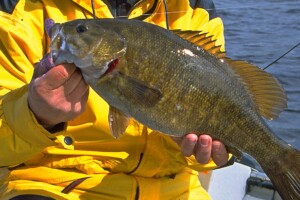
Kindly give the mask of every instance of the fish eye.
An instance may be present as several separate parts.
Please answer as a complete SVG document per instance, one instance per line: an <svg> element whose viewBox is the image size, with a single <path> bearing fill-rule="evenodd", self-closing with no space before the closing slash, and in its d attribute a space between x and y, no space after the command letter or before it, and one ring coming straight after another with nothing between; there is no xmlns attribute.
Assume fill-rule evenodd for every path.
<svg viewBox="0 0 300 200"><path fill-rule="evenodd" d="M78 33L83 33L87 31L88 30L87 26L83 25L80 25L76 27L77 34Z"/></svg>

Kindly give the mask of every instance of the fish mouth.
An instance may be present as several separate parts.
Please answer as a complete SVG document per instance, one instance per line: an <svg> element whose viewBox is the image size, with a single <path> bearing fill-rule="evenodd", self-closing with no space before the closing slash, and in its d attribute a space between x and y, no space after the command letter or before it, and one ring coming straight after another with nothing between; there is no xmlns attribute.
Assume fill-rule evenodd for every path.
<svg viewBox="0 0 300 200"><path fill-rule="evenodd" d="M51 50L50 53L50 55L52 59L54 64L57 65L65 63L74 63L76 62L76 58L73 56L71 55L73 54L68 54L68 52L61 50Z"/></svg>
<svg viewBox="0 0 300 200"><path fill-rule="evenodd" d="M72 61L72 60L68 54L67 49L67 45L65 39L65 35L63 31L62 25L59 23L55 23L52 27L52 33L50 37L50 55L52 59L54 64L56 65L64 63L71 63Z"/></svg>
<svg viewBox="0 0 300 200"><path fill-rule="evenodd" d="M54 63L58 63L56 62L59 56L59 51L57 50L51 50L50 53L50 55Z"/></svg>

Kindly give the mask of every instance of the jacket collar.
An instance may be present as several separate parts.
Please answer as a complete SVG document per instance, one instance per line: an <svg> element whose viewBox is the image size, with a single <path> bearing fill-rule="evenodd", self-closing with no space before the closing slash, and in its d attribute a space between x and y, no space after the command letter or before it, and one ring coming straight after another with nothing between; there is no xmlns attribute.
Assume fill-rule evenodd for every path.
<svg viewBox="0 0 300 200"><path fill-rule="evenodd" d="M136 18L142 20L146 19L147 17L153 13L157 5L161 0L139 0L132 8L129 12L128 17L129 18ZM111 18L116 17L115 12L116 14L116 7L110 4L108 0L94 0L94 5L96 17L107 18ZM72 1L80 6L87 11L92 14L93 13L92 9L91 0L72 0Z"/></svg>
<svg viewBox="0 0 300 200"><path fill-rule="evenodd" d="M94 3L95 13L97 17L106 18L113 18L112 9L112 8L108 2L107 0L94 0ZM73 2L77 4L81 7L87 11L92 14L93 13L92 9L91 0L72 0Z"/></svg>

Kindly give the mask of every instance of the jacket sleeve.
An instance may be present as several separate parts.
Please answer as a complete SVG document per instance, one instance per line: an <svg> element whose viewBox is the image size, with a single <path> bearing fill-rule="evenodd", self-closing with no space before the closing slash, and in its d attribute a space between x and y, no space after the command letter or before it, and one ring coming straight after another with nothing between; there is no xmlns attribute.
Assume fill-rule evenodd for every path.
<svg viewBox="0 0 300 200"><path fill-rule="evenodd" d="M55 137L38 124L34 116L30 111L27 104L27 87L33 73L34 66L39 60L45 52L45 46L46 40L44 34L43 21L43 10L42 5L39 6L35 5L35 10L24 9L24 1L20 1L21 3L15 5L14 10L8 12L1 8L0 15L1 26L0 29L0 78L0 159L0 167L7 166L12 166L20 164L42 151L46 147L55 143L50 139ZM21 11L18 11L19 6Z"/></svg>

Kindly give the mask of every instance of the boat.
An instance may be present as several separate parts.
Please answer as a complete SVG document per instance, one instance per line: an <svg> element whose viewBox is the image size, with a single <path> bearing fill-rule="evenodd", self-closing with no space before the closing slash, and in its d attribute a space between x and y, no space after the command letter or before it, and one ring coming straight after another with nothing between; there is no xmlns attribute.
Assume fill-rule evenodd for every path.
<svg viewBox="0 0 300 200"><path fill-rule="evenodd" d="M202 173L200 173L199 178L203 188L210 194L213 200L282 200L282 199L274 187L272 183L265 173L249 166L238 162L234 162L231 166L227 166L222 168Z"/></svg>

